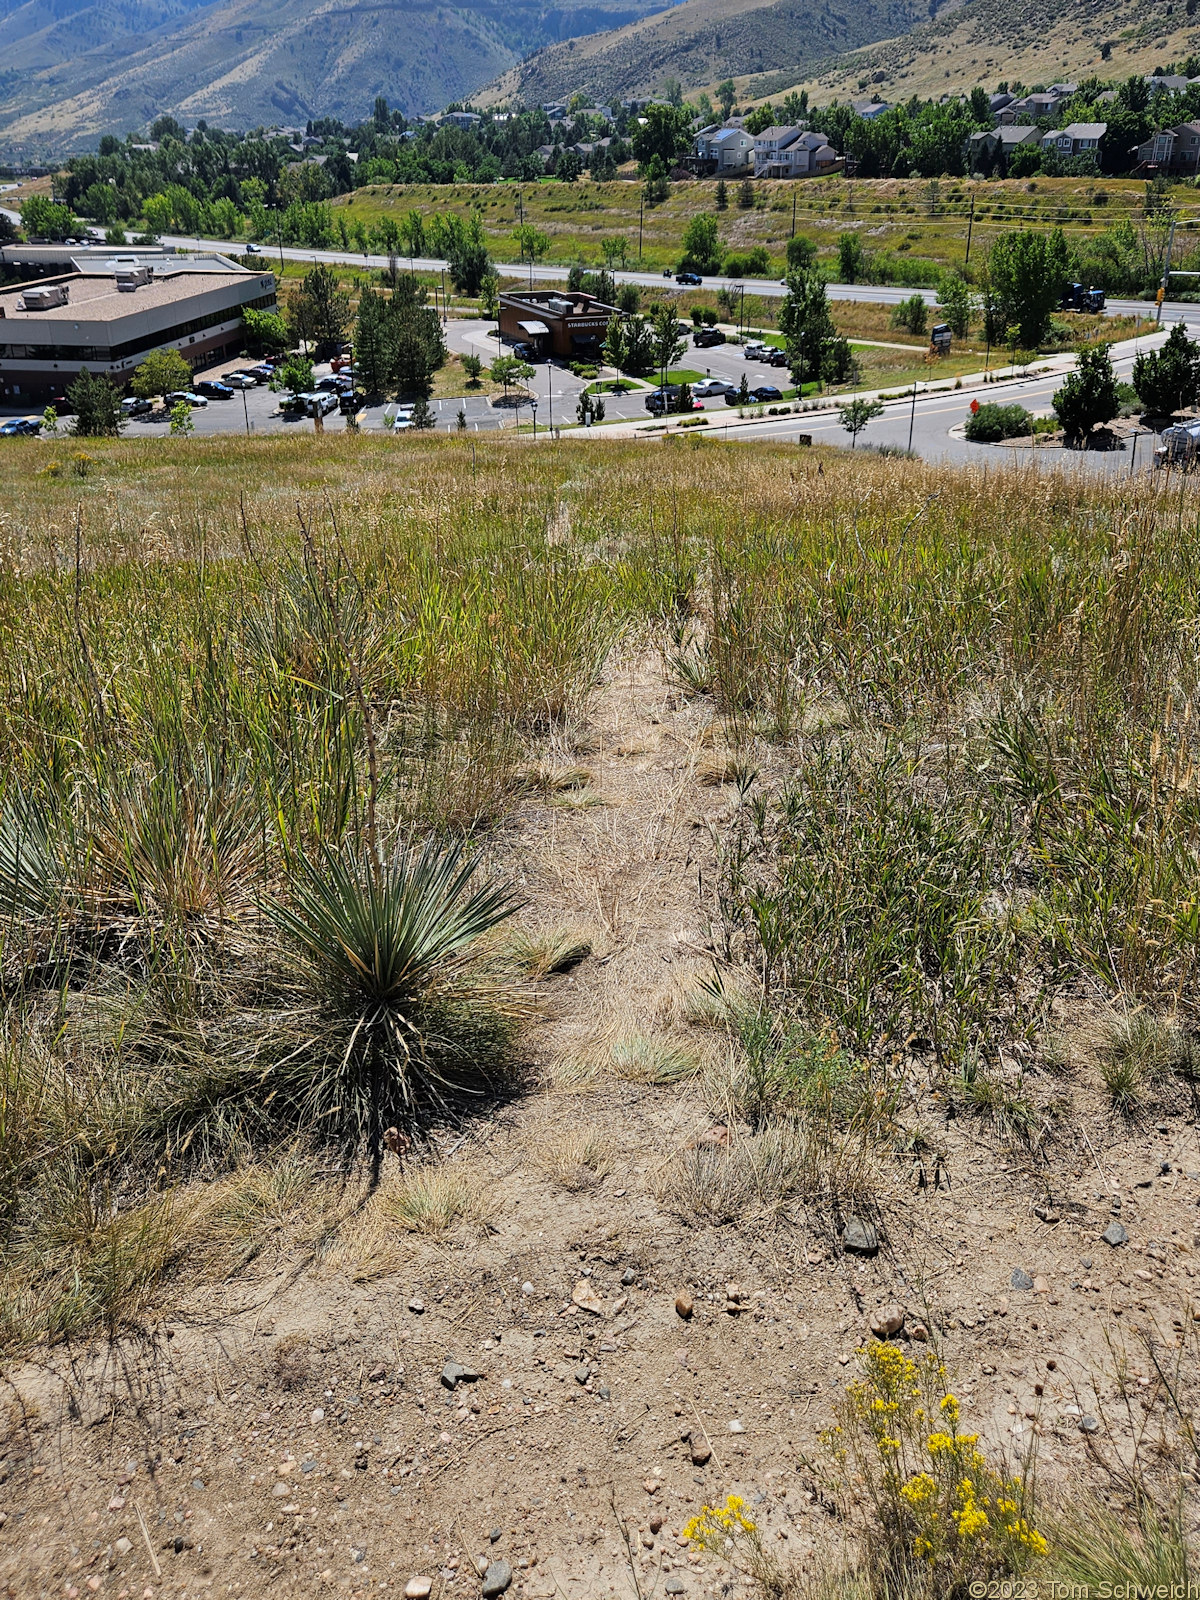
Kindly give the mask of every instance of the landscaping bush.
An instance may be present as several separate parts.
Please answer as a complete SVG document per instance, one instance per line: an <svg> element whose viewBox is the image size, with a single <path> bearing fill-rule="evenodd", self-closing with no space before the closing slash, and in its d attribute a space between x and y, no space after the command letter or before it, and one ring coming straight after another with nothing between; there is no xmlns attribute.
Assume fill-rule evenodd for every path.
<svg viewBox="0 0 1200 1600"><path fill-rule="evenodd" d="M964 428L965 437L972 442L992 443L1029 434L1031 430L1032 418L1026 408L1017 403L1007 404L985 403L969 416Z"/></svg>

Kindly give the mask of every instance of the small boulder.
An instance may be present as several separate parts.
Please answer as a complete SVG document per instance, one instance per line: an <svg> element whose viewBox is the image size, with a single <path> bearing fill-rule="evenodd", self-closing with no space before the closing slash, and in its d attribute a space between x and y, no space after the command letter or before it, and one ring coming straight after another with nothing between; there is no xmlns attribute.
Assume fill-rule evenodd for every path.
<svg viewBox="0 0 1200 1600"><path fill-rule="evenodd" d="M1034 1289L1034 1278L1023 1269L1018 1267L1013 1269L1010 1279L1010 1285L1014 1290L1027 1291Z"/></svg>
<svg viewBox="0 0 1200 1600"><path fill-rule="evenodd" d="M878 1309L871 1321L871 1331L878 1339L888 1339L899 1333L904 1323L904 1309L897 1304L893 1303L882 1306Z"/></svg>
<svg viewBox="0 0 1200 1600"><path fill-rule="evenodd" d="M451 1360L446 1362L440 1375L440 1381L444 1387L451 1391L457 1387L458 1383L467 1377L467 1369L458 1362Z"/></svg>
<svg viewBox="0 0 1200 1600"><path fill-rule="evenodd" d="M512 1582L513 1576L512 1568L507 1561L497 1560L489 1564L483 1576L482 1585L482 1594L486 1599L504 1594Z"/></svg>
<svg viewBox="0 0 1200 1600"><path fill-rule="evenodd" d="M929 1335L927 1327L923 1322L915 1322L909 1329L910 1338L915 1342L922 1344L928 1342Z"/></svg>
<svg viewBox="0 0 1200 1600"><path fill-rule="evenodd" d="M694 1466L704 1466L711 1460L713 1451L705 1439L694 1439L691 1444L691 1460Z"/></svg>
<svg viewBox="0 0 1200 1600"><path fill-rule="evenodd" d="M1102 1240L1111 1247L1115 1248L1127 1242L1129 1237L1127 1231L1120 1222L1113 1221L1101 1236Z"/></svg>
<svg viewBox="0 0 1200 1600"><path fill-rule="evenodd" d="M685 1292L681 1292L675 1299L675 1309L679 1317L685 1320L690 1320L694 1312L694 1303L691 1296Z"/></svg>
<svg viewBox="0 0 1200 1600"><path fill-rule="evenodd" d="M414 1576L407 1583L404 1590L405 1600L427 1600L432 1591L432 1579L425 1576Z"/></svg>
<svg viewBox="0 0 1200 1600"><path fill-rule="evenodd" d="M846 1218L842 1239L844 1248L854 1253L869 1256L877 1254L879 1247L879 1238L877 1230L870 1222L857 1216L851 1215Z"/></svg>
<svg viewBox="0 0 1200 1600"><path fill-rule="evenodd" d="M1089 1414L1081 1417L1078 1425L1080 1431L1086 1434L1093 1434L1099 1431L1099 1424L1096 1418Z"/></svg>

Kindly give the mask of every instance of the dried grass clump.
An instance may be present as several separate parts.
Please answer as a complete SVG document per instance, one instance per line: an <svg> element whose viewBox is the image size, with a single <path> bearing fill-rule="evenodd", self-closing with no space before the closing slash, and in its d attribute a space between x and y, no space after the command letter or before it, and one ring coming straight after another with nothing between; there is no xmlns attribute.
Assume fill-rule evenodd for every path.
<svg viewBox="0 0 1200 1600"><path fill-rule="evenodd" d="M593 950L592 941L575 930L565 929L531 932L521 929L514 933L504 953L518 971L528 978L537 979L567 972L589 957Z"/></svg>
<svg viewBox="0 0 1200 1600"><path fill-rule="evenodd" d="M569 1192L578 1193L592 1187L611 1171L613 1163L610 1142L602 1135L579 1129L548 1137L538 1146L534 1156L535 1165L551 1180Z"/></svg>
<svg viewBox="0 0 1200 1600"><path fill-rule="evenodd" d="M1192 1074L1195 1062L1195 1044L1178 1019L1142 1009L1111 1021L1102 1037L1099 1068L1102 1081L1116 1109L1127 1114L1135 1110L1150 1089L1171 1079Z"/></svg>
<svg viewBox="0 0 1200 1600"><path fill-rule="evenodd" d="M685 1044L635 1032L615 1040L610 1047L609 1064L614 1075L626 1081L663 1086L679 1083L697 1075L703 1067L702 1056Z"/></svg>
<svg viewBox="0 0 1200 1600"><path fill-rule="evenodd" d="M498 1209L499 1202L491 1185L482 1177L457 1167L435 1167L416 1172L380 1190L378 1203L378 1214L409 1232L439 1237L460 1226L484 1224Z"/></svg>

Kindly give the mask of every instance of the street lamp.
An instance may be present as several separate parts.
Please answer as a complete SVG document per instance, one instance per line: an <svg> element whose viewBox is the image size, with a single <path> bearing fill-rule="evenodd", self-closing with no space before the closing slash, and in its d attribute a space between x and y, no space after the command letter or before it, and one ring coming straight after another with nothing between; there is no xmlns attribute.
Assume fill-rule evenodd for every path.
<svg viewBox="0 0 1200 1600"><path fill-rule="evenodd" d="M534 441L536 441L536 420L538 401L535 396L530 401L532 414L533 434Z"/></svg>

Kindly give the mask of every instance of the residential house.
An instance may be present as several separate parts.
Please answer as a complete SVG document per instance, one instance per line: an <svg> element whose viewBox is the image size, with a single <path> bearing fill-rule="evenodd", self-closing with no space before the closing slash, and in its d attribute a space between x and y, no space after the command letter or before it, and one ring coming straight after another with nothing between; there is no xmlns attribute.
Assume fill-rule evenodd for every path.
<svg viewBox="0 0 1200 1600"><path fill-rule="evenodd" d="M1165 92L1178 93L1185 92L1189 85L1189 80L1184 76L1169 74L1153 74L1145 76L1145 81L1152 94Z"/></svg>
<svg viewBox="0 0 1200 1600"><path fill-rule="evenodd" d="M1006 161L1019 146L1029 143L1039 143L1042 137L1041 130L1034 125L1003 125L990 130L983 130L970 135L968 142L968 168L973 171L994 160L998 152L1002 152Z"/></svg>
<svg viewBox="0 0 1200 1600"><path fill-rule="evenodd" d="M852 108L859 117L868 120L873 120L891 108L888 102L875 99L853 102Z"/></svg>
<svg viewBox="0 0 1200 1600"><path fill-rule="evenodd" d="M1136 154L1140 167L1147 170L1182 177L1195 177L1200 174L1200 122L1187 122L1157 132L1136 148Z"/></svg>
<svg viewBox="0 0 1200 1600"><path fill-rule="evenodd" d="M480 115L475 113L462 111L444 113L440 120L442 125L452 125L462 129L471 129L477 126L482 120Z"/></svg>
<svg viewBox="0 0 1200 1600"><path fill-rule="evenodd" d="M989 111L991 115L995 116L1015 101L1016 96L1006 91L1002 91L989 96Z"/></svg>
<svg viewBox="0 0 1200 1600"><path fill-rule="evenodd" d="M717 176L728 175L742 175L753 167L755 156L755 139L742 128L714 125L701 130L695 135L694 155L687 165L701 175Z"/></svg>
<svg viewBox="0 0 1200 1600"><path fill-rule="evenodd" d="M1107 123L1072 123L1061 129L1052 131L1044 135L1041 142L1043 150L1054 150L1062 160L1083 156L1098 161L1100 142L1107 130Z"/></svg>
<svg viewBox="0 0 1200 1600"><path fill-rule="evenodd" d="M758 135L754 142L754 172L756 178L794 179L819 175L841 169L844 163L822 134L793 127L774 125Z"/></svg>
<svg viewBox="0 0 1200 1600"><path fill-rule="evenodd" d="M998 120L1001 125L1012 125L1053 117L1062 102L1070 97L1053 89L1033 94L1011 102L998 113Z"/></svg>

